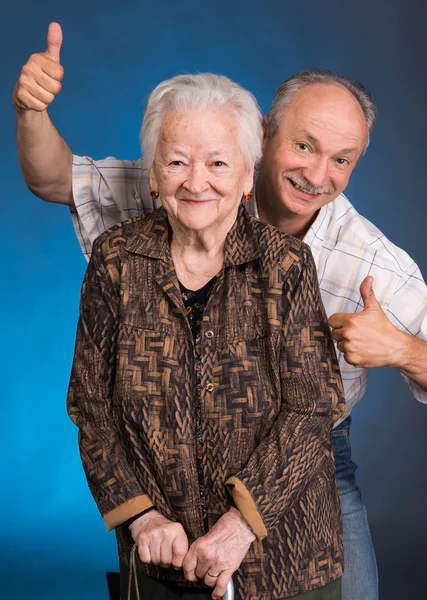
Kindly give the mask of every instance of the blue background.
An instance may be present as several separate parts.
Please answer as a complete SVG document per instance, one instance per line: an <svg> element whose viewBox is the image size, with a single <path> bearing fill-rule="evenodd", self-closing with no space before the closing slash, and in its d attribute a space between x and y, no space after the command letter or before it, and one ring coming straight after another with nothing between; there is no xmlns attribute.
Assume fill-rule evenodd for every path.
<svg viewBox="0 0 427 600"><path fill-rule="evenodd" d="M107 535L85 483L77 449L76 432L65 412L65 398L72 355L80 285L85 267L66 208L43 203L28 192L21 176L15 150L15 120L9 97L20 70L31 53L44 50L48 22L58 20L64 28L64 45L60 60L65 68L63 90L49 113L74 152L100 158L111 155L123 158L139 157L138 131L146 95L160 80L185 71L213 71L233 77L254 92L266 112L276 87L294 71L314 66L333 68L360 80L370 89L379 107L379 120L368 153L358 166L347 191L355 206L416 260L427 274L426 191L427 88L424 75L427 46L425 6L412 0L389 0L348 2L308 0L296 3L285 0L203 2L162 0L115 2L105 0L64 2L23 0L3 7L0 31L2 148L0 165L2 186L1 219L2 329L1 444L0 542L1 600L108 599L105 571L117 569L114 536ZM369 392L353 414L353 446L379 561L382 599L426 599L425 560L427 533L426 427L427 409L414 400L397 372L382 368L371 374Z"/></svg>

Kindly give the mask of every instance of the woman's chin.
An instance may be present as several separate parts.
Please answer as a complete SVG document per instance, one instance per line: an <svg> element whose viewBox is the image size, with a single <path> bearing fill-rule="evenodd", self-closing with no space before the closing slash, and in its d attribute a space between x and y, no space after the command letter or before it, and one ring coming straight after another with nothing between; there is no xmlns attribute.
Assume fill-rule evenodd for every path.
<svg viewBox="0 0 427 600"><path fill-rule="evenodd" d="M180 226L190 230L199 231L207 229L215 224L217 220L217 215L212 208L205 207L204 209L198 208L191 210L180 211L176 216L176 219L180 225Z"/></svg>

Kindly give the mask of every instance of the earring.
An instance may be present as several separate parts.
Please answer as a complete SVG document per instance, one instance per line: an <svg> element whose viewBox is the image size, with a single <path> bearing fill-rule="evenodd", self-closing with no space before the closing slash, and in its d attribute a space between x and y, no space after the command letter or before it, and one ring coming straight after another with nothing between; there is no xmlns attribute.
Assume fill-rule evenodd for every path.
<svg viewBox="0 0 427 600"><path fill-rule="evenodd" d="M252 194L246 194L248 195L243 194L242 198L242 202L249 202L252 198Z"/></svg>
<svg viewBox="0 0 427 600"><path fill-rule="evenodd" d="M159 193L156 191L150 191L150 195L152 199L157 199L159 197Z"/></svg>

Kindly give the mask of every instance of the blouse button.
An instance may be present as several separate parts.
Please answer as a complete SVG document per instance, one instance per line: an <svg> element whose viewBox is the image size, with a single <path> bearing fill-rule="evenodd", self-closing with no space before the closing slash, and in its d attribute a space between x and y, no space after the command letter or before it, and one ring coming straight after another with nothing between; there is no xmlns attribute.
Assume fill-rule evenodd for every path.
<svg viewBox="0 0 427 600"><path fill-rule="evenodd" d="M207 330L205 334L206 338L210 339L214 337L214 332L211 330Z"/></svg>
<svg viewBox="0 0 427 600"><path fill-rule="evenodd" d="M213 383L207 383L206 388L206 389L208 392L212 392L213 391L215 386L214 385Z"/></svg>

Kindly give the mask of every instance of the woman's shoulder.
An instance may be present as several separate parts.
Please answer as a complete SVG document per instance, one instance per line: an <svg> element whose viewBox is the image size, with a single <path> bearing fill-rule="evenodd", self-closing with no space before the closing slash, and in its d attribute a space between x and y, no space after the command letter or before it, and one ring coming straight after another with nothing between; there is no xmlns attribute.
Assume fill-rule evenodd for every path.
<svg viewBox="0 0 427 600"><path fill-rule="evenodd" d="M295 263L301 263L311 258L311 252L309 246L304 242L268 224L262 222L255 217L250 216L253 228L257 237L260 250L260 257L267 267L275 266L287 270Z"/></svg>
<svg viewBox="0 0 427 600"><path fill-rule="evenodd" d="M128 245L133 241L142 237L147 233L153 231L155 224L159 221L164 220L164 209L161 207L145 215L140 215L114 225L105 231L94 241L92 252L105 257L111 255L112 251L115 255L123 247Z"/></svg>

